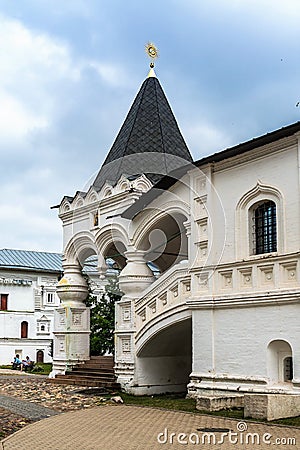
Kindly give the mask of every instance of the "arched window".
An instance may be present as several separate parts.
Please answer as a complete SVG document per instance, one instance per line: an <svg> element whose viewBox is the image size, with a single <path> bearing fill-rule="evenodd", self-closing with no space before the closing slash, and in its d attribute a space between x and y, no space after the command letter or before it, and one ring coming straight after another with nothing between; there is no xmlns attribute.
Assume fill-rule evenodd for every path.
<svg viewBox="0 0 300 450"><path fill-rule="evenodd" d="M37 353L36 358L36 362L39 363L43 363L44 361L44 352L42 350L38 350Z"/></svg>
<svg viewBox="0 0 300 450"><path fill-rule="evenodd" d="M273 252L277 252L277 234L276 211L276 204L272 201L265 201L265 202L254 205L252 218L253 222L252 226L253 230L252 234L253 244L253 254L260 254Z"/></svg>
<svg viewBox="0 0 300 450"><path fill-rule="evenodd" d="M27 338L28 336L28 322L24 321L21 324L21 338Z"/></svg>

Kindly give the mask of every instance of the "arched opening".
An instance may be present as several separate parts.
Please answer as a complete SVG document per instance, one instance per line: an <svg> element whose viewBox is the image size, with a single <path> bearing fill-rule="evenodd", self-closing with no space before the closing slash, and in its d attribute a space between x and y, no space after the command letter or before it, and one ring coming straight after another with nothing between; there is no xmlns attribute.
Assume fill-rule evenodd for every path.
<svg viewBox="0 0 300 450"><path fill-rule="evenodd" d="M23 321L21 324L21 338L28 338L28 323L27 321Z"/></svg>
<svg viewBox="0 0 300 450"><path fill-rule="evenodd" d="M44 352L42 350L38 350L36 356L36 362L39 363L43 363L44 361Z"/></svg>
<svg viewBox="0 0 300 450"><path fill-rule="evenodd" d="M292 349L290 345L287 341L281 340L275 340L270 342L268 346L267 357L268 373L271 383L276 383L291 382L293 378L293 360Z"/></svg>
<svg viewBox="0 0 300 450"><path fill-rule="evenodd" d="M145 259L151 269L151 264L157 272L163 273L172 266L184 260L188 260L188 241L184 224L187 219L182 213L175 213L171 215L166 214L153 224L141 242L140 249L145 251Z"/></svg>
<svg viewBox="0 0 300 450"><path fill-rule="evenodd" d="M124 256L125 246L118 242L107 246L103 255L92 255L82 262L83 265L82 272L88 283L89 292L85 303L90 309L90 356L111 355L114 353L114 321L115 301L120 299L118 288L118 275L127 262Z"/></svg>
<svg viewBox="0 0 300 450"><path fill-rule="evenodd" d="M116 242L111 242L105 250L104 256L108 269L113 269L119 272L125 267L126 263L126 259L125 255L126 249L125 245L122 242L118 241L114 241Z"/></svg>
<svg viewBox="0 0 300 450"><path fill-rule="evenodd" d="M137 364L136 373L138 386L142 388L148 387L149 394L160 392L181 392L185 391L189 380L189 376L192 370L192 328L191 319L189 318L171 325L161 330L148 341L137 354Z"/></svg>

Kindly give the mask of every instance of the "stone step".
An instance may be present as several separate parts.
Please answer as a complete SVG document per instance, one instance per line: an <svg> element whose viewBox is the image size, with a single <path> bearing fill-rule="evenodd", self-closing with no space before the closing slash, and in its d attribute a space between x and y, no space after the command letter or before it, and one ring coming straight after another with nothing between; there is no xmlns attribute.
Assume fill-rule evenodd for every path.
<svg viewBox="0 0 300 450"><path fill-rule="evenodd" d="M114 367L110 365L98 364L90 363L86 363L88 364L78 364L73 368L79 368L83 367L91 369L99 369L99 368L113 371L114 369Z"/></svg>
<svg viewBox="0 0 300 450"><path fill-rule="evenodd" d="M108 364L113 366L114 364L114 359L113 357L103 356L92 356L89 358L91 359L85 362L89 363L87 362L92 362L97 364L99 363L104 364Z"/></svg>
<svg viewBox="0 0 300 450"><path fill-rule="evenodd" d="M112 367L104 366L101 364L76 364L76 366L74 366L74 369L82 369L83 366L86 370L86 368L89 370L101 370L114 373L114 368Z"/></svg>
<svg viewBox="0 0 300 450"><path fill-rule="evenodd" d="M119 389L120 385L116 382L116 378L114 372L114 358L111 356L93 356L88 360L81 364L78 364L71 369L73 370L66 371L65 375L58 375L50 382L64 384L79 385L97 387L103 387L115 389Z"/></svg>
<svg viewBox="0 0 300 450"><path fill-rule="evenodd" d="M118 390L120 389L120 385L114 381L106 381L93 378L85 378L73 376L64 375L60 376L58 374L55 378L51 379L49 379L50 383L54 384L73 385L93 387L103 387Z"/></svg>
<svg viewBox="0 0 300 450"><path fill-rule="evenodd" d="M96 379L100 379L110 381L115 381L116 379L117 378L113 375L115 374L107 374L99 372L97 373L90 373L92 372L81 370L83 371L72 372L74 371L66 371L65 375L61 375L62 376L67 376L82 377ZM59 375L56 376L60 377L60 375Z"/></svg>
<svg viewBox="0 0 300 450"><path fill-rule="evenodd" d="M111 379L115 379L115 374L110 372L106 372L101 370L97 370L93 371L87 370L83 368L81 370L77 369L78 370L66 371L67 376L68 375L72 375L76 376L85 375L93 377L103 377Z"/></svg>

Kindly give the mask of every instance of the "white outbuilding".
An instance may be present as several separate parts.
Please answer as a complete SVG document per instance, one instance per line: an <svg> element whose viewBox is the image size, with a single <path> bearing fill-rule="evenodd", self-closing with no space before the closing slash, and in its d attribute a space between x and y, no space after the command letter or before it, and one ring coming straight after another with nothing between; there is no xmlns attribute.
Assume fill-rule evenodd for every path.
<svg viewBox="0 0 300 450"><path fill-rule="evenodd" d="M10 364L15 354L19 354L21 359L29 356L31 360L39 362L52 362L51 349L54 311L58 306L60 301L56 293L56 285L62 275L61 254L31 251L7 249L1 249L0 254L0 293L1 297L0 316L0 364Z"/></svg>

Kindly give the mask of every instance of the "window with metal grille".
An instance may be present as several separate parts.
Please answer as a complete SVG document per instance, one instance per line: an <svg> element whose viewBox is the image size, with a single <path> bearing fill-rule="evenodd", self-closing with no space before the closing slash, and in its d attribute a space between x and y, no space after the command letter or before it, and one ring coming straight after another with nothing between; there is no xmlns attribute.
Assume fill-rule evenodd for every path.
<svg viewBox="0 0 300 450"><path fill-rule="evenodd" d="M266 201L255 208L253 212L253 246L254 254L259 254L273 252L277 251L277 237L276 214L276 206L274 202L270 201Z"/></svg>
<svg viewBox="0 0 300 450"><path fill-rule="evenodd" d="M54 293L49 293L48 291L47 296L47 303L54 303Z"/></svg>
<svg viewBox="0 0 300 450"><path fill-rule="evenodd" d="M293 358L291 357L286 357L283 362L284 370L284 380L285 382L292 381L293 377Z"/></svg>

